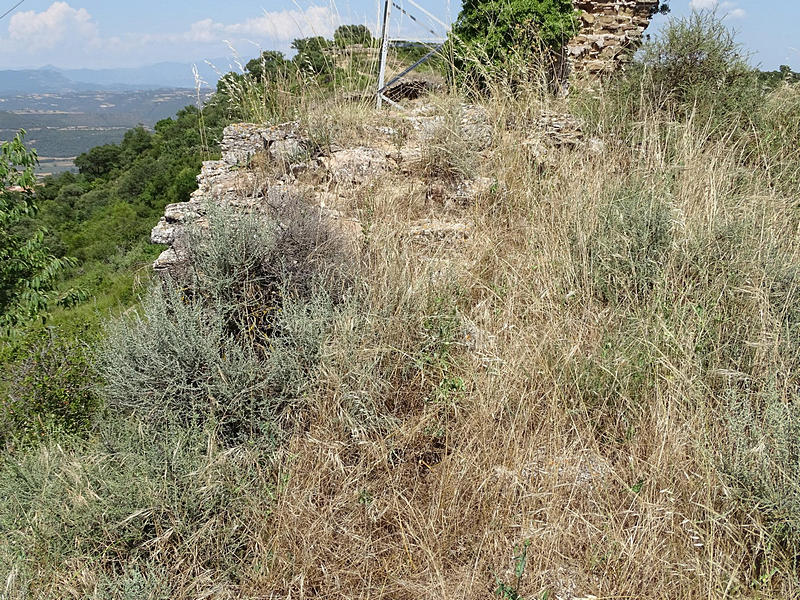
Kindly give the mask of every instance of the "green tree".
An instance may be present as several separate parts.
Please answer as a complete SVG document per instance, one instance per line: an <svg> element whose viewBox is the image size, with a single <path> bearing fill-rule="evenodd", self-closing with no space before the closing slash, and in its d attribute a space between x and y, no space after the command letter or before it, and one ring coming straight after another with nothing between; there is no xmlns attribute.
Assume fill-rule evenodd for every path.
<svg viewBox="0 0 800 600"><path fill-rule="evenodd" d="M285 72L290 64L286 59L281 51L264 51L260 56L251 60L247 63L245 68L248 74L254 79L258 81L265 80L273 80Z"/></svg>
<svg viewBox="0 0 800 600"><path fill-rule="evenodd" d="M373 40L372 34L365 25L356 25L343 25L337 28L333 38L336 45L342 47L355 44L361 44L367 46L372 44Z"/></svg>
<svg viewBox="0 0 800 600"><path fill-rule="evenodd" d="M23 142L24 130L12 140L0 145L0 327L8 329L44 313L55 303L66 303L74 299L76 294L72 293L60 297L54 294L53 290L57 277L67 267L75 264L73 259L54 257L43 243L47 232L43 227L27 235L22 226L23 219L32 217L38 212L33 189L35 185L34 168L38 161L35 151L27 149Z"/></svg>
<svg viewBox="0 0 800 600"><path fill-rule="evenodd" d="M292 61L301 69L316 74L321 74L329 72L332 67L331 59L325 54L325 50L331 46L331 42L321 36L296 39L292 42L292 48L298 52Z"/></svg>
<svg viewBox="0 0 800 600"><path fill-rule="evenodd" d="M153 142L153 135L141 125L137 127L129 130L125 134L123 140L120 145L121 150L120 155L120 160L122 164L126 166L132 163L144 153L150 149Z"/></svg>
<svg viewBox="0 0 800 600"><path fill-rule="evenodd" d="M490 72L495 68L504 69L512 57L526 57L532 52L560 50L578 29L578 21L572 0L464 0L461 12L452 30L451 39L455 53L456 66L465 71ZM479 80L486 76L480 75Z"/></svg>
<svg viewBox="0 0 800 600"><path fill-rule="evenodd" d="M92 179L106 176L119 166L120 156L120 146L113 144L109 144L92 148L91 150L78 156L74 162L80 173Z"/></svg>

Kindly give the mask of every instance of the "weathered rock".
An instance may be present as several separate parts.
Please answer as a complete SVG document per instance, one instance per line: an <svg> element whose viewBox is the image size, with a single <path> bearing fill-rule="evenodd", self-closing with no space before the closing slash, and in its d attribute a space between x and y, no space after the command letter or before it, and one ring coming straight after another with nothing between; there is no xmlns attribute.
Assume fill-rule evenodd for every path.
<svg viewBox="0 0 800 600"><path fill-rule="evenodd" d="M334 183L359 185L377 176L388 169L388 159L385 151L375 148L363 147L349 148L334 152L328 157L324 157L322 161L329 174Z"/></svg>
<svg viewBox="0 0 800 600"><path fill-rule="evenodd" d="M151 233L151 242L169 246L153 265L158 270L179 270L188 258L189 227L207 227L207 212L211 205L230 207L245 213L264 211L280 227L296 227L312 212L312 222L324 223L329 233L347 240L356 255L364 241L361 223L346 211L362 187L372 184L374 179L385 173L404 173L412 179L419 177L418 164L426 144L438 133L437 128L451 126L477 153L491 144L493 133L486 110L473 105L454 107L448 118L429 114L433 108L426 108L409 117L403 117L396 126L375 132L393 139L399 130L407 131L408 145L398 149L394 140L370 141L372 145L342 148L333 146L311 156L308 150L311 146L296 122L270 127L247 124L233 124L224 130L221 160L203 162L197 188L187 202L168 205ZM437 198L446 211L456 212L490 190L495 183L494 179L478 177L459 181L429 181L430 185L442 188ZM435 218L410 224L407 234L416 242L458 242L471 236L472 225L455 217L452 222ZM278 162L283 166L279 169L271 168Z"/></svg>
<svg viewBox="0 0 800 600"><path fill-rule="evenodd" d="M247 164L254 154L267 149L266 141L262 135L262 128L252 124L237 123L226 127L223 133L223 140L221 144L222 154L222 162L226 165L240 165Z"/></svg>
<svg viewBox="0 0 800 600"><path fill-rule="evenodd" d="M574 5L580 12L581 27L579 33L568 43L566 51L572 72L577 78L596 77L611 73L622 67L630 58L641 43L645 29L649 26L651 18L659 10L660 0L574 0Z"/></svg>
<svg viewBox="0 0 800 600"><path fill-rule="evenodd" d="M163 251L154 263L153 268L157 271L167 271L173 268L182 262L174 249L171 247Z"/></svg>
<svg viewBox="0 0 800 600"><path fill-rule="evenodd" d="M541 114L536 125L537 130L545 139L549 145L556 147L563 147L574 148L583 143L584 137L580 120L568 113L557 113L544 111Z"/></svg>
<svg viewBox="0 0 800 600"><path fill-rule="evenodd" d="M270 156L274 161L285 164L291 164L302 159L305 153L305 146L300 139L293 138L286 138L288 139L278 140L269 144L269 152Z"/></svg>
<svg viewBox="0 0 800 600"><path fill-rule="evenodd" d="M166 206L163 217L151 232L151 243L169 245L154 263L154 269L161 271L172 271L185 263L187 256L187 231L189 226L204 227L208 224L206 213L207 207L212 204L231 207L244 213L259 211L268 212L277 218L290 218L288 207L299 202L302 189L297 183L296 176L311 171L324 174L319 178L331 177L339 181L357 184L365 181L387 165L386 153L374 148L356 148L333 153L324 165L322 159L310 159L303 162L294 162L306 156L307 140L299 134L299 125L294 122L272 127L243 124L231 125L224 130L222 160L204 162L198 178L198 189L192 193L189 201ZM361 226L357 219L347 218L323 204L308 207L316 212L315 222L326 222L330 230L357 243L361 232ZM253 156L266 153L273 161L281 161L289 167L285 175L272 177L267 186L254 172L252 162ZM277 223L291 228L291 223Z"/></svg>
<svg viewBox="0 0 800 600"><path fill-rule="evenodd" d="M413 224L409 227L408 232L413 239L424 242L436 242L462 240L469 238L472 232L473 228L471 224L466 222L449 222L436 219L424 219Z"/></svg>
<svg viewBox="0 0 800 600"><path fill-rule="evenodd" d="M445 206L455 205L461 207L468 206L474 203L476 199L491 192L497 184L496 179L485 177L478 177L474 179L469 179L458 182L448 195Z"/></svg>
<svg viewBox="0 0 800 600"><path fill-rule="evenodd" d="M405 119L417 133L423 145L437 138L442 128L449 127L470 144L471 148L477 151L483 150L490 146L493 140L493 131L489 121L486 109L477 105L466 104L458 107L455 118L451 117L452 125L448 122L448 118L440 115L412 114ZM456 118L458 125L455 126Z"/></svg>

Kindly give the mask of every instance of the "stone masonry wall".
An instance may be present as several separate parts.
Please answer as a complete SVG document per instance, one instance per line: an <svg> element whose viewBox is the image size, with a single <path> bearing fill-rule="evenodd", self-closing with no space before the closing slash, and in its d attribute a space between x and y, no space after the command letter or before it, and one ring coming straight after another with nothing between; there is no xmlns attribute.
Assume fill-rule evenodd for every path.
<svg viewBox="0 0 800 600"><path fill-rule="evenodd" d="M621 68L641 43L644 32L660 4L659 0L574 0L574 5L581 13L581 32L567 45L567 53L573 75L578 78L595 77L611 73Z"/></svg>

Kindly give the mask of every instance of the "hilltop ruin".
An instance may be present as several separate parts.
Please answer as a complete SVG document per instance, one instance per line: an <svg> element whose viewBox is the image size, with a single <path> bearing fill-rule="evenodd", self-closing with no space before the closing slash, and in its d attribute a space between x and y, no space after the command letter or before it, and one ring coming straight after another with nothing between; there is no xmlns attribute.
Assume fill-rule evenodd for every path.
<svg viewBox="0 0 800 600"><path fill-rule="evenodd" d="M577 78L601 76L616 71L626 62L641 44L644 32L649 25L652 17L659 10L660 0L574 0L574 6L580 11L581 31L567 45L567 57L570 62L572 75Z"/></svg>

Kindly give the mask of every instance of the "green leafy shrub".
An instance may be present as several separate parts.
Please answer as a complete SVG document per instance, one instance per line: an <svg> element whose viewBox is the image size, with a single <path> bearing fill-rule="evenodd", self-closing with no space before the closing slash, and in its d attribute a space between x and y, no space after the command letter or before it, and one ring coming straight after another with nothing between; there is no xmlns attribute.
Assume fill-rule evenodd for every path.
<svg viewBox="0 0 800 600"><path fill-rule="evenodd" d="M32 192L35 182L33 170L38 161L35 151L28 151L23 142L24 132L20 132L13 140L0 144L0 329L9 329L36 317L46 315L49 309L58 304L68 305L82 298L82 293L75 291L59 294L53 291L58 277L66 268L76 264L73 258L58 258L51 253L44 242L48 230L39 227L27 232L22 226L24 219L32 217L38 212L38 205Z"/></svg>
<svg viewBox="0 0 800 600"><path fill-rule="evenodd" d="M189 587L199 571L214 573L214 586L235 586L247 551L259 543L252 524L267 520L273 501L273 475L261 446L223 448L211 434L195 428L173 428L164 422L152 426L124 418L106 423L91 439L80 441L68 448L55 444L42 445L16 455L0 457L0 576L4 583L15 577L22 597L63 598L65 580L80 588L75 597L131 598L168 598L170 589ZM103 594L95 597L92 582L75 579L75 572L93 573ZM191 556L191 566L183 562Z"/></svg>
<svg viewBox="0 0 800 600"><path fill-rule="evenodd" d="M643 45L639 58L626 78L632 95L639 93L648 110L666 110L672 115L685 117L693 115L729 130L731 125L730 119L737 116L744 118L756 108L760 94L756 72L749 64L740 44L735 40L735 35L715 12L694 12L690 16L670 20L661 32Z"/></svg>
<svg viewBox="0 0 800 600"><path fill-rule="evenodd" d="M612 330L607 331L598 349L569 366L575 371L566 379L576 388L571 396L576 407L589 415L598 440L608 444L619 444L629 442L635 434L647 409L647 401L655 388L659 372L658 361L651 344L659 342L657 331L648 331L649 325L642 316L637 316L626 320ZM650 345L642 341L646 335L651 341Z"/></svg>
<svg viewBox="0 0 800 600"><path fill-rule="evenodd" d="M321 36L314 37L295 39L292 43L292 47L297 53L292 60L298 69L312 75L317 75L330 74L334 68L333 60L324 52L331 47L332 42Z"/></svg>
<svg viewBox="0 0 800 600"><path fill-rule="evenodd" d="M287 70L291 64L285 57L282 52L276 51L263 51L260 56L247 62L245 69L246 73L252 78L257 81L275 81L280 77L286 75Z"/></svg>
<svg viewBox="0 0 800 600"><path fill-rule="evenodd" d="M668 205L651 190L636 185L613 191L611 198L600 210L598 224L585 241L573 238L574 250L585 253L585 258L575 262L579 265L585 264L586 275L595 293L603 300L610 303L639 302L645 300L661 276L664 263L672 241L671 213Z"/></svg>
<svg viewBox="0 0 800 600"><path fill-rule="evenodd" d="M359 44L367 46L372 45L373 38L368 28L362 24L340 25L334 33L333 40L336 45L341 47L345 47L350 45Z"/></svg>
<svg viewBox="0 0 800 600"><path fill-rule="evenodd" d="M495 75L506 71L512 64L525 62L535 55L550 51L560 52L568 40L578 29L578 20L571 0L466 0L451 33L451 41L456 69L476 83L484 84Z"/></svg>

